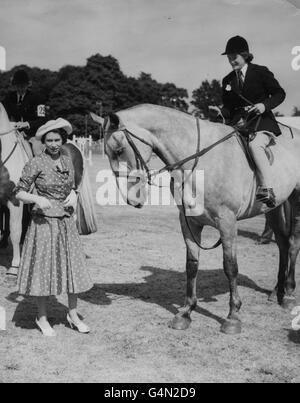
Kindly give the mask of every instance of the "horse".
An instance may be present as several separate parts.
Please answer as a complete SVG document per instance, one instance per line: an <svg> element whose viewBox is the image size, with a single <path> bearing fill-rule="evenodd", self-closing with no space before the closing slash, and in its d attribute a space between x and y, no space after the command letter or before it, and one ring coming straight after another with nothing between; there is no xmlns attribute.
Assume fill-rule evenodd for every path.
<svg viewBox="0 0 300 403"><path fill-rule="evenodd" d="M7 272L8 275L13 275L16 273L20 263L20 243L22 231L23 204L14 198L13 190L16 184L19 180L24 166L32 156L31 150L29 145L27 146L21 135L13 126L9 120L4 107L0 102L0 128L1 150L0 173L0 198L2 205L6 204L10 213L9 228L10 226L10 234L13 250L13 257L11 265ZM5 239L4 244L7 243Z"/></svg>
<svg viewBox="0 0 300 403"><path fill-rule="evenodd" d="M9 121L8 116L3 105L0 102L0 129L1 149L0 172L0 202L5 205L6 204L10 212L10 236L13 249L13 257L11 265L6 274L13 277L17 276L20 263L20 244L22 231L23 204L14 197L14 189L20 178L25 164L33 157L30 146L19 132L14 129L14 125ZM68 143L63 146L63 153L67 155L71 158L74 167L75 175L75 185L79 192L77 212L77 227L81 235L86 235L97 231L96 218L88 175L83 156L77 146L72 143ZM6 239L3 243L6 244Z"/></svg>
<svg viewBox="0 0 300 403"><path fill-rule="evenodd" d="M184 181L184 187L181 191L183 203L178 203L180 225L186 246L186 274L187 278L185 303L170 323L170 327L177 330L186 330L191 324L191 314L197 305L196 283L201 249L201 234L204 227L208 225L217 229L220 235L220 240L215 246L222 245L224 271L229 283L230 300L228 316L221 325L221 332L228 334L239 334L242 330L240 311L242 304L237 285L238 272L237 251L238 221L265 213L274 231L280 255L278 283L270 298L276 298L286 308L294 306L296 302L295 293L295 266L300 247L300 130L293 130L293 139L288 128L284 126L281 136L277 137L269 152L273 157L270 168L274 174L274 190L277 202L276 208L271 209L255 199L258 183L255 171L249 162L235 129L224 124L198 119L189 114L161 106L148 104L143 104L109 115L106 119L91 113L92 119L104 127L105 150L120 191L127 203L136 208L142 208L146 199L147 177L150 185L152 174L148 167L153 151L170 170L174 170L176 180L171 181L170 188L173 196L177 187ZM193 199L193 186L197 185L201 188L200 179L193 174L199 171L204 171L204 189ZM185 171L194 173L184 180ZM283 209L284 202L289 204L289 209ZM288 217L284 212L291 211Z"/></svg>

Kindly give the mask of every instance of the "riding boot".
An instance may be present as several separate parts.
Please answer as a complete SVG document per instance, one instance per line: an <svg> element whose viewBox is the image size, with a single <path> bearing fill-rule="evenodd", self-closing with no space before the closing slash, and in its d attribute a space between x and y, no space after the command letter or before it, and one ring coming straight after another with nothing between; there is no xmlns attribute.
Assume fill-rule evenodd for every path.
<svg viewBox="0 0 300 403"><path fill-rule="evenodd" d="M258 177L260 185L257 190L256 197L257 201L264 203L270 208L276 207L276 199L273 188L274 178L273 180L270 163L268 159L266 154L265 149L270 142L270 137L263 132L258 132L252 141L250 141L249 146L251 152L256 165Z"/></svg>

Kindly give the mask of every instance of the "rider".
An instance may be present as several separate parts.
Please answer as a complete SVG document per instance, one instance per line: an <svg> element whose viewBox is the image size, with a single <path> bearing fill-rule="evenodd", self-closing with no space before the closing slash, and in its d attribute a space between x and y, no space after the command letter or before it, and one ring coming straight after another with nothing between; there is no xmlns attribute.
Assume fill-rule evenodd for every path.
<svg viewBox="0 0 300 403"><path fill-rule="evenodd" d="M227 43L226 49L223 55L227 55L229 62L234 70L224 78L222 83L223 105L222 112L227 124L241 126L241 130L246 129L248 134L251 133L249 137L249 147L258 171L259 186L256 195L257 200L263 202L269 207L275 207L276 203L275 195L272 186L272 179L270 173L270 165L265 152L265 148L270 144L270 135L280 136L281 132L272 111L284 101L286 94L267 67L252 64L253 56L249 51L249 47L247 41L243 38L239 36L234 36Z"/></svg>
<svg viewBox="0 0 300 403"><path fill-rule="evenodd" d="M15 89L8 93L3 102L3 104L9 117L10 121L16 122L16 129L21 130L24 134L25 139L31 143L34 155L40 154L43 148L40 142L35 141L35 134L40 126L41 126L46 122L45 109L45 105L41 104L38 96L31 91L29 89L32 83L26 71L22 69L15 71L12 80L12 85Z"/></svg>

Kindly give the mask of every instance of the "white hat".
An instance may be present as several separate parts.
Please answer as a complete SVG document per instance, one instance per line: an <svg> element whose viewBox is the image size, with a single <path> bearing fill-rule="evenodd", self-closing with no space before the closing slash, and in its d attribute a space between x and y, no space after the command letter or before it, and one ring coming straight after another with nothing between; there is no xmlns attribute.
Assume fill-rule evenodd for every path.
<svg viewBox="0 0 300 403"><path fill-rule="evenodd" d="M45 134L58 129L63 129L65 130L67 134L71 134L73 130L71 124L66 120L62 118L58 118L58 119L49 121L38 129L35 136L36 139L40 140Z"/></svg>

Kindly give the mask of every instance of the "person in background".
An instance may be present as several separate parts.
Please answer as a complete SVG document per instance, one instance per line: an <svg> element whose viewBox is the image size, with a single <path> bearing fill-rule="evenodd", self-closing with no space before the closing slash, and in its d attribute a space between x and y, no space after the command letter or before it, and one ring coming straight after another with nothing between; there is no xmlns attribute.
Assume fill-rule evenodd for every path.
<svg viewBox="0 0 300 403"><path fill-rule="evenodd" d="M266 217L265 225L264 229L258 241L257 242L258 245L263 245L268 244L272 242L273 234L273 230L270 225L267 218Z"/></svg>
<svg viewBox="0 0 300 403"><path fill-rule="evenodd" d="M15 72L12 78L12 82L13 90L8 93L2 103L6 110L10 121L15 122L16 129L23 133L25 139L31 143L32 150L34 155L38 155L43 151L43 147L40 141L36 140L35 135L39 127L43 125L46 121L46 107L41 102L39 96L32 92L30 88L32 84L28 74L25 70L21 69Z"/></svg>
<svg viewBox="0 0 300 403"><path fill-rule="evenodd" d="M20 181L15 190L16 198L25 203L33 203L32 218L30 226L27 232L23 248L18 279L19 295L36 297L38 309L36 324L44 335L51 337L57 335L47 319L47 297L56 296L66 293L69 300L69 312L67 319L69 325L82 333L89 333L89 328L79 317L77 311L77 294L85 292L92 288L93 284L86 270L86 261L77 228L74 214L76 210L77 196L75 186L75 178L73 164L70 158L61 153L61 148L67 140L67 135L73 131L69 122L60 118L48 122L37 130L36 136L45 146L45 151L32 159L25 165ZM37 194L29 193L34 183Z"/></svg>

